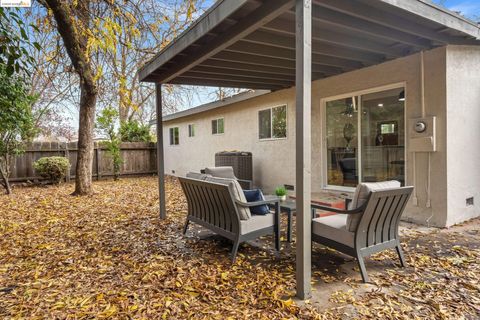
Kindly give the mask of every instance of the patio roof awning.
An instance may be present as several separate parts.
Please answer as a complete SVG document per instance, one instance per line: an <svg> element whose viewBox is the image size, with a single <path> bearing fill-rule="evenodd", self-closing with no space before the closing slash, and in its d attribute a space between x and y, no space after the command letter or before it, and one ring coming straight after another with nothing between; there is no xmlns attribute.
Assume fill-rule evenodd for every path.
<svg viewBox="0 0 480 320"><path fill-rule="evenodd" d="M295 82L295 15L294 0L224 0L218 2L180 36L166 47L139 71L140 80L147 82L276 90L293 86ZM312 81L373 65L428 49L449 44L462 45L480 45L480 30L479 25L425 0L313 0L312 4Z"/></svg>
<svg viewBox="0 0 480 320"><path fill-rule="evenodd" d="M165 198L162 113L162 84L177 84L276 90L295 86L295 171L296 213L296 266L297 296L304 299L310 295L311 263L311 82L315 80L370 66L432 48L451 44L460 45L480 45L480 29L478 25L458 15L424 0L220 0L189 28L165 48L139 71L140 81L156 83L157 126L157 154L159 181L160 218L166 218Z"/></svg>

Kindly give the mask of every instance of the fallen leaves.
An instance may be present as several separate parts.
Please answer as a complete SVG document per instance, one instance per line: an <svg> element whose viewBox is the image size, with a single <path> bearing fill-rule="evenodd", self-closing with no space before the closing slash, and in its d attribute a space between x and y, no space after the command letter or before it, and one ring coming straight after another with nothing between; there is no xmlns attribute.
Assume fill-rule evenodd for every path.
<svg viewBox="0 0 480 320"><path fill-rule="evenodd" d="M172 179L167 180L167 197L168 219L159 220L156 177L95 182L96 194L90 197L71 197L72 185L19 189L11 196L0 196L0 318L43 318L80 319L101 318L176 319L194 318L199 319L334 319L344 317L373 318L474 318L480 316L480 299L478 233L476 245L468 246L460 241L463 235L433 233L409 234L405 252L409 265L407 269L396 268L392 261L398 261L393 251L374 255L372 264L384 265L370 277L376 282L376 290L365 291L366 285L359 283L359 274L353 278L341 272L340 266L347 262L344 256L327 249L315 249L315 262L325 260L321 267L313 266L315 293L322 294L322 286L340 284L344 287L329 297L333 307L319 306L312 300L300 306L292 296L295 288L294 251L296 245L282 242L284 249L278 257L272 250L272 236L241 248L236 263L231 264L228 254L231 244L217 236L199 235L201 228L193 227L186 238L181 233L186 211L186 203L178 183Z"/></svg>
<svg viewBox="0 0 480 320"><path fill-rule="evenodd" d="M285 277L282 271L282 263L272 269L250 261L256 254L263 259L273 259L270 254L265 256L262 250L250 248L232 266L227 253L231 245L211 240L199 241L198 237L182 237L181 230L186 210L184 197L176 181L169 179L167 185L169 218L164 221L159 220L156 178L142 178L97 182L95 186L96 194L90 197L71 197L71 185L18 189L14 196L0 196L0 318L7 318L189 318L222 319L230 317L234 319L249 317L258 318L293 318L302 316L294 303L284 303L281 298L293 286L292 277Z"/></svg>

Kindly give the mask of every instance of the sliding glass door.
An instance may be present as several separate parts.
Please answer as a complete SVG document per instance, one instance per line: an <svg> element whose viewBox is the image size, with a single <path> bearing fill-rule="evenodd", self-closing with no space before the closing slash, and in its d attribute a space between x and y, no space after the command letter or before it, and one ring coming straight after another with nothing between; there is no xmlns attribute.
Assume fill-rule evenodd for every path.
<svg viewBox="0 0 480 320"><path fill-rule="evenodd" d="M404 96L403 88L398 88L345 98L327 101L326 106L326 127L327 185L336 186L354 187L360 182L374 182L395 179L404 184L404 168L405 164L404 157L405 150L404 143L405 139Z"/></svg>
<svg viewBox="0 0 480 320"><path fill-rule="evenodd" d="M327 155L328 175L328 185L334 185L355 186L358 182L357 166L358 138L358 99L348 98L326 102L326 119L327 123L326 132Z"/></svg>

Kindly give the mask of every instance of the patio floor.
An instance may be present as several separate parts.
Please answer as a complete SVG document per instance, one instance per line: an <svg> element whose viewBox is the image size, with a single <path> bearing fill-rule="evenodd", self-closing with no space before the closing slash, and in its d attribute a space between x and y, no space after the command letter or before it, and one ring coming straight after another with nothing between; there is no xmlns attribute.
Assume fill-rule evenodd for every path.
<svg viewBox="0 0 480 320"><path fill-rule="evenodd" d="M177 319L194 318L217 319L258 318L266 319L321 318L446 318L480 318L480 220L476 220L447 230L430 229L408 225L402 227L408 269L398 268L398 261L394 252L379 253L366 261L373 284L362 284L354 259L314 244L313 261L313 298L304 302L294 300L294 243L282 242L283 250L279 256L272 251L272 237L266 237L241 247L235 264L231 264L228 255L230 243L198 227L192 227L186 238L181 235L186 205L178 183L170 178L167 183L168 220L158 221L157 177L95 182L95 196L82 198L69 196L74 186L69 184L44 188L16 188L12 197L0 195L0 318L170 318ZM282 227L284 241L286 224L283 220Z"/></svg>

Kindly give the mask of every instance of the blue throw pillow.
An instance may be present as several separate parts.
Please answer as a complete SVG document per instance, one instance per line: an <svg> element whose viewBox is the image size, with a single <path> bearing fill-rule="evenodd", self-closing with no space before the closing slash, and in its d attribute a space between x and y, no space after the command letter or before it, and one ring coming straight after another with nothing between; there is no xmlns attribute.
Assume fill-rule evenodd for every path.
<svg viewBox="0 0 480 320"><path fill-rule="evenodd" d="M248 202L253 202L266 200L265 199L260 189L256 189L254 190L244 190L244 194L247 201ZM269 213L269 209L267 205L260 205L258 206L250 207L251 214L256 215L265 215Z"/></svg>

